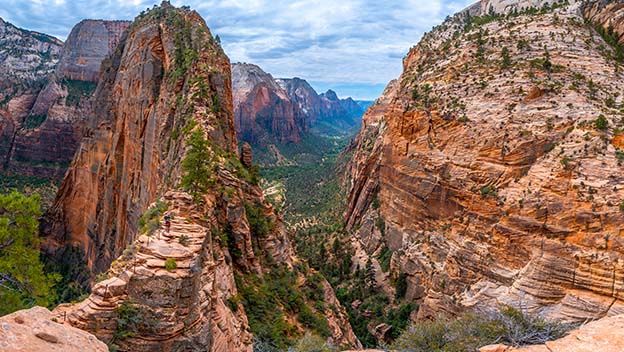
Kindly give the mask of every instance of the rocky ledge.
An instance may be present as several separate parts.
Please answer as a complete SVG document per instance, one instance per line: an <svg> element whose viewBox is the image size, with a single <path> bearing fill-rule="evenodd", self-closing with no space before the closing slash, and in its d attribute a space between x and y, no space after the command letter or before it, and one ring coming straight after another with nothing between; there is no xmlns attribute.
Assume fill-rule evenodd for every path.
<svg viewBox="0 0 624 352"><path fill-rule="evenodd" d="M109 350L105 344L89 333L58 322L59 318L44 307L35 307L17 312L0 317L0 352L30 352L34 351L65 352L105 352Z"/></svg>

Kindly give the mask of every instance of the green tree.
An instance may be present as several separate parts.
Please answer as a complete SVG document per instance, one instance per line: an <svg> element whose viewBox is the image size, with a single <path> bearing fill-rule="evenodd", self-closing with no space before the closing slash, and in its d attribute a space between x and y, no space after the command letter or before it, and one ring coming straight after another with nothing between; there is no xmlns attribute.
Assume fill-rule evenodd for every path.
<svg viewBox="0 0 624 352"><path fill-rule="evenodd" d="M196 129L189 137L187 143L190 147L185 158L182 162L182 169L185 173L181 181L181 186L192 194L196 198L205 193L212 184L210 162L210 152L208 140L205 138L201 129Z"/></svg>
<svg viewBox="0 0 624 352"><path fill-rule="evenodd" d="M609 123L605 116L601 114L595 121L594 119L594 127L599 130L605 130L609 127Z"/></svg>
<svg viewBox="0 0 624 352"><path fill-rule="evenodd" d="M53 285L59 280L58 274L45 274L44 266L39 257L39 240L36 236L38 229L38 218L41 214L39 194L27 197L15 191L7 195L0 195L0 316L17 310L30 307L35 305L46 306L52 303L54 299Z"/></svg>
<svg viewBox="0 0 624 352"><path fill-rule="evenodd" d="M501 56L502 60L501 61L501 67L505 69L510 67L512 63L511 58L509 54L509 51L507 47L503 47L502 49Z"/></svg>

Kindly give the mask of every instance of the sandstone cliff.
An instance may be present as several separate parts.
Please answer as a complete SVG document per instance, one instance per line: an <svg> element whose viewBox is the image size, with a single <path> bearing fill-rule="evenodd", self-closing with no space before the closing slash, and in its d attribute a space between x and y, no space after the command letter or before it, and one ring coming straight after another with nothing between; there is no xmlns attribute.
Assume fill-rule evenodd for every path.
<svg viewBox="0 0 624 352"><path fill-rule="evenodd" d="M624 276L621 230L624 221L621 164L622 95L616 93L624 82L615 51L584 19L581 3L530 2L538 8L526 8L523 1L482 1L436 27L404 58L404 73L368 111L356 143L346 182L350 197L345 221L354 232L356 247L370 255L387 246L393 253L390 276L407 275L407 299L421 302L418 316L424 318L480 305L512 304L552 318L577 321L622 313L623 302L620 276ZM600 23L611 23L605 16Z"/></svg>
<svg viewBox="0 0 624 352"><path fill-rule="evenodd" d="M263 71L260 67L250 64L237 63L232 65L232 73L235 122L239 138L254 145L264 146L274 143L280 144L293 143L299 143L302 134L307 128L303 112L290 98L286 92L277 83L270 74Z"/></svg>
<svg viewBox="0 0 624 352"><path fill-rule="evenodd" d="M60 53L59 62L53 74L47 76L41 82L45 84L24 108L16 122L12 137L1 142L0 148L8 150L3 165L5 170L16 174L61 179L70 163L83 135L91 107L90 99L98 80L101 62L114 50L129 22L117 21L85 20L76 25L72 30Z"/></svg>
<svg viewBox="0 0 624 352"><path fill-rule="evenodd" d="M63 43L57 39L47 35L18 28L0 19L0 171L6 170L12 150L16 133L26 121L39 92L45 84L48 76L52 73L55 66L58 61Z"/></svg>
<svg viewBox="0 0 624 352"><path fill-rule="evenodd" d="M88 272L100 274L89 298L77 304L59 306L55 311L64 323L86 330L124 351L251 351L256 327L250 324L245 308L245 297L240 291L274 270L286 270L298 285L307 285L306 270L294 270L296 261L281 220L264 198L252 171L239 161L234 123L231 74L229 61L201 17L194 11L173 8L167 1L161 5L139 16L124 35L112 56L104 61L94 100L93 116L89 118L90 128L67 173L60 191L42 226L46 251L60 261L67 248L78 248L84 255ZM323 300L333 308L327 315L328 339L337 345L359 347L359 342L351 330L345 311L340 306L327 282L323 281ZM296 322L289 334L301 333L310 327ZM249 165L250 151L245 147L244 164ZM166 215L170 220L170 227L164 226ZM277 304L270 309L282 309Z"/></svg>

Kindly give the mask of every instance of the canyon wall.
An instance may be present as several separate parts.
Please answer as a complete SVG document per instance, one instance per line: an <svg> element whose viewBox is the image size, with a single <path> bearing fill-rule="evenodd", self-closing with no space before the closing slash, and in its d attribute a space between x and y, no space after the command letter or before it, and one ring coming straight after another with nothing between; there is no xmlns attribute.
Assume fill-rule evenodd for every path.
<svg viewBox="0 0 624 352"><path fill-rule="evenodd" d="M554 319L580 321L618 314L624 310L623 294L622 235L624 194L622 174L622 97L618 92L624 81L614 50L585 20L581 3L573 1L543 8L545 2L533 3L537 8L511 11L505 6L522 2L481 2L450 18L424 37L404 58L404 72L364 116L362 129L352 148L354 152L345 181L350 196L345 221L353 232L356 249L374 256L387 246L393 253L388 280L403 275L407 282L406 299L420 302L419 318L433 317L441 313L454 314L466 308L486 308L508 303ZM487 14L492 5L495 13L488 17L478 17ZM612 22L605 13L601 23Z"/></svg>
<svg viewBox="0 0 624 352"><path fill-rule="evenodd" d="M119 21L84 20L74 27L60 53L54 73L49 71L40 81L41 86L36 95L21 105L19 114L13 113L13 127L11 137L2 141L0 147L7 151L3 165L5 171L16 174L50 178L61 180L73 157L87 126L91 108L91 98L98 80L101 62L114 50L129 22ZM33 83L33 77L27 76L29 84Z"/></svg>

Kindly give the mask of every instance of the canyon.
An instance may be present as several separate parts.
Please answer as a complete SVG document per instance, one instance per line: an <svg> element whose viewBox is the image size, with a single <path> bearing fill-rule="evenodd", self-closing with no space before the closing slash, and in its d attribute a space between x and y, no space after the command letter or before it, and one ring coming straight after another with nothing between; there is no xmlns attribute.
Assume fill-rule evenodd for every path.
<svg viewBox="0 0 624 352"><path fill-rule="evenodd" d="M583 351L621 348L624 286L622 227L624 223L624 97L620 92L624 82L624 2L618 1L482 0L449 18L422 37L403 59L403 71L370 107L350 98L342 99L332 90L319 94L301 78L275 78L254 64L232 63L198 12L164 3L140 14L133 22L86 20L75 26L65 43L44 34L19 29L0 19L0 41L11 55L0 52L0 133L1 171L62 180L57 196L41 221L42 251L50 264L72 269L63 273L91 291L87 296L49 311L41 306L0 317L0 337L34 348L75 350L164 351L256 351L291 347L293 338L313 334L344 350L390 343L408 324L456 317L467 311L490 312L505 306L555 322L585 324L561 339L530 347L484 346L480 351ZM359 132L326 173L340 182L340 186L312 177L303 192L313 196L312 186L324 185L330 211L344 216L339 221L320 213L289 225L256 166L257 153L305 143L306 139L334 133L346 138L358 127ZM0 338L0 349L18 350L18 344L4 344ZM285 162L278 171L302 166Z"/></svg>

